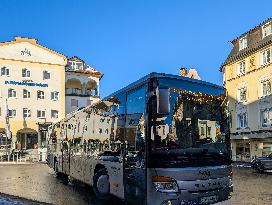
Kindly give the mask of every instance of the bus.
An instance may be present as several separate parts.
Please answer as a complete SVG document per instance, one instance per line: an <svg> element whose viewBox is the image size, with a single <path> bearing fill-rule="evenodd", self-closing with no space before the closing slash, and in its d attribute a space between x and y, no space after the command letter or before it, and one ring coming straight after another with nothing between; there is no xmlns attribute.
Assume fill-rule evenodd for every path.
<svg viewBox="0 0 272 205"><path fill-rule="evenodd" d="M212 204L230 199L233 190L232 177L229 125L227 106L227 100L224 88L214 84L181 76L159 73L152 73L106 97L97 103L70 114L66 118L51 126L48 138L48 163L56 172L83 182L92 186L97 198L105 198L110 195L114 195L129 204L146 205L175 205L198 204Z"/></svg>

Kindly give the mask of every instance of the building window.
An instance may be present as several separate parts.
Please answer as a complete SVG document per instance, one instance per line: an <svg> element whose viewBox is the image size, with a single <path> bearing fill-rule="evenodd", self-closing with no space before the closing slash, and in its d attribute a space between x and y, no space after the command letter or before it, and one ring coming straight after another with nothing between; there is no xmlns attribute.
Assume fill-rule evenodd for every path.
<svg viewBox="0 0 272 205"><path fill-rule="evenodd" d="M207 127L207 131L209 136L211 135L211 127Z"/></svg>
<svg viewBox="0 0 272 205"><path fill-rule="evenodd" d="M23 90L23 98L30 98L30 92L28 90L24 89Z"/></svg>
<svg viewBox="0 0 272 205"><path fill-rule="evenodd" d="M8 112L9 117L16 117L16 110L14 109L9 109Z"/></svg>
<svg viewBox="0 0 272 205"><path fill-rule="evenodd" d="M204 136L204 127L201 127L201 136Z"/></svg>
<svg viewBox="0 0 272 205"><path fill-rule="evenodd" d="M55 91L53 92L51 92L51 100L58 100L59 98L59 92Z"/></svg>
<svg viewBox="0 0 272 205"><path fill-rule="evenodd" d="M58 111L56 110L51 110L51 118L58 118Z"/></svg>
<svg viewBox="0 0 272 205"><path fill-rule="evenodd" d="M23 108L23 117L26 118L31 117L31 110L27 108Z"/></svg>
<svg viewBox="0 0 272 205"><path fill-rule="evenodd" d="M8 89L8 97L16 97L16 90L14 89Z"/></svg>
<svg viewBox="0 0 272 205"><path fill-rule="evenodd" d="M266 80L262 82L262 92L263 96L266 96L271 94L271 84L270 80Z"/></svg>
<svg viewBox="0 0 272 205"><path fill-rule="evenodd" d="M269 109L261 110L260 114L261 116L260 115L261 119L261 126L264 127L268 127L272 126L272 108Z"/></svg>
<svg viewBox="0 0 272 205"><path fill-rule="evenodd" d="M239 101L240 102L245 102L246 100L247 91L246 87L245 87L238 89Z"/></svg>
<svg viewBox="0 0 272 205"><path fill-rule="evenodd" d="M271 22L267 23L265 25L264 24L262 28L263 38L271 34Z"/></svg>
<svg viewBox="0 0 272 205"><path fill-rule="evenodd" d="M23 70L22 68L22 77L30 77L30 70L26 69L25 67Z"/></svg>
<svg viewBox="0 0 272 205"><path fill-rule="evenodd" d="M247 37L245 36L246 37L242 37L239 41L239 50L242 50L246 48L247 46Z"/></svg>
<svg viewBox="0 0 272 205"><path fill-rule="evenodd" d="M94 100L91 100L87 99L87 106L92 105L93 101Z"/></svg>
<svg viewBox="0 0 272 205"><path fill-rule="evenodd" d="M44 91L37 91L37 99L44 99Z"/></svg>
<svg viewBox="0 0 272 205"><path fill-rule="evenodd" d="M68 63L68 70L75 70L75 71L79 70L83 70L83 63L82 62L70 61Z"/></svg>
<svg viewBox="0 0 272 205"><path fill-rule="evenodd" d="M261 53L261 65L265 65L270 63L270 49L268 49L262 52Z"/></svg>
<svg viewBox="0 0 272 205"><path fill-rule="evenodd" d="M78 106L78 100L76 99L71 99L71 106L79 107Z"/></svg>
<svg viewBox="0 0 272 205"><path fill-rule="evenodd" d="M45 118L45 111L43 110L37 110L37 118Z"/></svg>
<svg viewBox="0 0 272 205"><path fill-rule="evenodd" d="M1 70L1 76L9 76L9 69L5 67L2 67Z"/></svg>
<svg viewBox="0 0 272 205"><path fill-rule="evenodd" d="M241 61L238 65L238 75L242 75L245 74L245 68L246 66L245 61Z"/></svg>
<svg viewBox="0 0 272 205"><path fill-rule="evenodd" d="M163 135L167 134L166 133L165 130L165 126L162 126L163 131L162 129Z"/></svg>
<svg viewBox="0 0 272 205"><path fill-rule="evenodd" d="M50 72L48 71L43 71L43 79L50 79Z"/></svg>
<svg viewBox="0 0 272 205"><path fill-rule="evenodd" d="M237 115L237 119L238 123L237 121L238 126L237 126L239 129L248 127L247 117L247 113L245 112L243 113L241 113Z"/></svg>

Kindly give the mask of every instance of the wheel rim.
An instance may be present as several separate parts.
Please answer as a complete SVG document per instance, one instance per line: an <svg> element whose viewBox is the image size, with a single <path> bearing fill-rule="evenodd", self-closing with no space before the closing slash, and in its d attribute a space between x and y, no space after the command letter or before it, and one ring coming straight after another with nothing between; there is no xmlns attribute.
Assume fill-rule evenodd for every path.
<svg viewBox="0 0 272 205"><path fill-rule="evenodd" d="M106 175L101 175L98 179L97 184L97 188L100 193L105 194L109 193L109 183L108 176Z"/></svg>

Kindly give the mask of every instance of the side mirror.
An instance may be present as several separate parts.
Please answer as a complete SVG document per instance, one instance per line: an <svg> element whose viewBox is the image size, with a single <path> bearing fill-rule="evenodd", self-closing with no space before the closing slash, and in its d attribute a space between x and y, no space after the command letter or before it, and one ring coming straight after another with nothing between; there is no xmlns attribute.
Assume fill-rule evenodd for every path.
<svg viewBox="0 0 272 205"><path fill-rule="evenodd" d="M170 107L169 92L169 88L157 88L156 91L157 107L157 113L160 114L168 114L170 111Z"/></svg>

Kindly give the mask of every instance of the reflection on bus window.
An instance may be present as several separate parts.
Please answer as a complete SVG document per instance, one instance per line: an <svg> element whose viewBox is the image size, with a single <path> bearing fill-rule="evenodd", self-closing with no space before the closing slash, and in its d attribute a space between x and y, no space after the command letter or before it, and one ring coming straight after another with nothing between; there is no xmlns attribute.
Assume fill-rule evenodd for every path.
<svg viewBox="0 0 272 205"><path fill-rule="evenodd" d="M175 156L192 154L199 155L197 159L201 161L200 156L204 156L203 153L212 153L219 154L223 153L227 154L226 144L224 142L225 138L226 124L221 110L222 96L213 96L200 93L187 92L183 90L175 89L171 89L170 103L171 111L169 115L160 116L156 120L160 124L152 128L153 132L151 138L151 144L152 153L156 155L169 155L175 153Z"/></svg>
<svg viewBox="0 0 272 205"><path fill-rule="evenodd" d="M127 114L139 113L143 113L145 108L146 100L145 96L146 94L146 87L144 86L132 92L127 94Z"/></svg>

